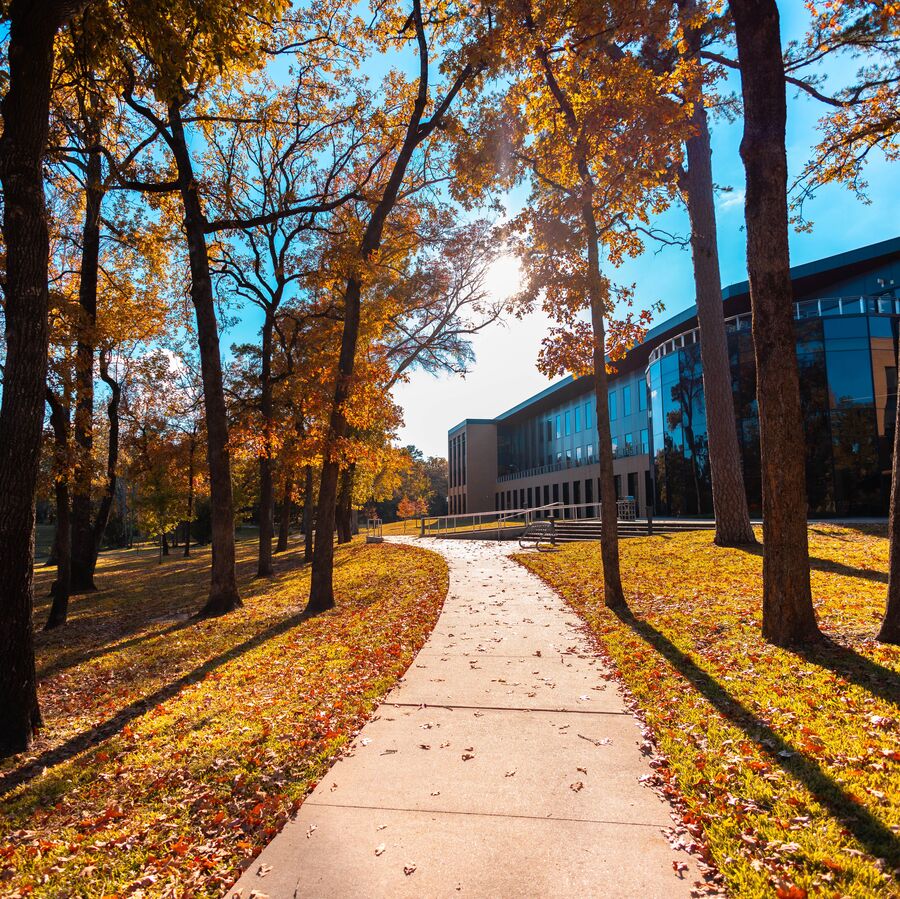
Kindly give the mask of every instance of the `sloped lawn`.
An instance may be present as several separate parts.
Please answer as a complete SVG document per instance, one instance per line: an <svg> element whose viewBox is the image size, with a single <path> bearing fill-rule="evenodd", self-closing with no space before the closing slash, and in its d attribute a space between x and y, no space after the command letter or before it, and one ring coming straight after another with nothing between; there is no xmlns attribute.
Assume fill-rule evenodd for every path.
<svg viewBox="0 0 900 899"><path fill-rule="evenodd" d="M175 555L161 565L150 554L112 553L102 557L97 579L100 592L73 599L70 625L62 631L37 635L40 690L46 726L31 753L5 763L0 772L3 808L0 836L0 896L218 896L272 837L406 668L434 625L447 590L447 567L441 556L415 547L356 543L336 549L336 611L301 622L309 584L309 566L302 566L297 548L278 556L276 580L253 580L255 543L239 545L239 573L245 608L222 618L200 622L188 617L202 605L210 565L207 552L187 561ZM45 595L53 571L39 570L36 595ZM36 625L44 623L46 602L36 610Z"/></svg>
<svg viewBox="0 0 900 899"><path fill-rule="evenodd" d="M872 638L884 609L888 550L883 528L810 527L813 590L818 617L829 641L802 653L769 646L761 640L761 556L758 552L716 548L708 531L621 541L623 579L633 616L618 617L604 607L598 543L570 544L557 553L522 553L516 558L551 584L581 614L619 670L655 736L662 761L658 770L661 788L681 795L687 806L686 822L695 835L702 835L734 896L776 896L791 899L813 896L900 896L900 648L880 645Z"/></svg>

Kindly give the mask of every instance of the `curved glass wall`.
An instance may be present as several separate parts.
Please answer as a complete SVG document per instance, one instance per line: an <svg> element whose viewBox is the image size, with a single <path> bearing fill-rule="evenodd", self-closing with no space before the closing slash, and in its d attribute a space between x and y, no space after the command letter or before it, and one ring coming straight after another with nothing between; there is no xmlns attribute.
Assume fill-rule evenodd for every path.
<svg viewBox="0 0 900 899"><path fill-rule="evenodd" d="M896 412L898 316L892 304L880 314L883 298L854 298L851 306L845 301L812 301L817 305L799 304L795 324L807 450L807 489L810 516L885 515L889 504L891 455ZM699 341L695 331L671 340L652 357L647 372L657 512L671 515L712 515L712 502ZM749 316L740 316L726 322L736 420L751 515L761 515L761 494L758 411L755 397L756 375Z"/></svg>

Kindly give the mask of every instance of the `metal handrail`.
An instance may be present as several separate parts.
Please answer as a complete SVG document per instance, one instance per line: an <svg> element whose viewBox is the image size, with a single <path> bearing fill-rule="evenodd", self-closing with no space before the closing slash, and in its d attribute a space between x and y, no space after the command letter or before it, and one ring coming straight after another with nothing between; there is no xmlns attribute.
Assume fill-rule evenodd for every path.
<svg viewBox="0 0 900 899"><path fill-rule="evenodd" d="M538 518L547 518L538 514L552 510L563 513L565 519L585 520L591 518L602 519L602 503L597 502L570 504L556 502L526 509L498 510L487 512L441 516L430 519L431 525L426 527L426 517L421 519L420 536L443 536L456 532L470 533L495 530L499 541L503 530L509 528L509 522L515 521L515 527L522 526L526 527ZM634 499L619 499L617 503L616 518L623 520L636 520L637 504ZM580 510L596 510L596 514L582 515ZM569 516L569 512L575 513Z"/></svg>

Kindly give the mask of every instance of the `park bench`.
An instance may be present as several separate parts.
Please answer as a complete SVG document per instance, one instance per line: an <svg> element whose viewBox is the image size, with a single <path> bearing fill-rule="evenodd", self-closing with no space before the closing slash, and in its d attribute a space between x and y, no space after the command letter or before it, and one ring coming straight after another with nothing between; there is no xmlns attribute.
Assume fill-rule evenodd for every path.
<svg viewBox="0 0 900 899"><path fill-rule="evenodd" d="M519 538L520 547L525 548L527 544L532 544L540 551L547 551L556 546L555 523L552 519L535 521L528 525L525 530Z"/></svg>

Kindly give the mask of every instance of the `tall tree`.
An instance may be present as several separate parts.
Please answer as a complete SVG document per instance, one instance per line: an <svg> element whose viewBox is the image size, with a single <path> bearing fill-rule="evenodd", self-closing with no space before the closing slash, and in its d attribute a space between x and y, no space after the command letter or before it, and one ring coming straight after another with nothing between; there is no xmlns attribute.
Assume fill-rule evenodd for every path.
<svg viewBox="0 0 900 899"><path fill-rule="evenodd" d="M715 542L723 547L756 543L750 520L736 428L731 373L723 310L717 236L711 142L705 96L706 69L700 62L704 28L711 20L710 14L695 0L679 0L683 45L690 65L685 67L684 85L685 99L692 107L691 120L692 132L685 142L686 165L681 171L679 181L689 216L703 376L703 384L715 523Z"/></svg>
<svg viewBox="0 0 900 899"><path fill-rule="evenodd" d="M412 0L412 10L400 30L401 35L413 31L419 66L415 95L408 108L408 117L398 130L402 135L397 146L391 149L384 182L372 200L371 213L359 239L347 260L343 305L343 325L336 381L325 440L316 516L316 530L310 591L306 614L320 613L334 607L333 576L334 541L337 493L341 469L338 446L350 433L346 405L350 397L355 368L360 330L363 293L367 275L381 246L386 224L400 196L410 164L416 151L444 122L451 105L464 85L474 74L473 64L464 61L441 99L434 103L430 117L425 118L430 104L429 89L430 61L428 38L420 0Z"/></svg>
<svg viewBox="0 0 900 899"><path fill-rule="evenodd" d="M619 563L617 509L608 400L608 364L640 335L646 312L637 319L616 309L630 301L630 293L614 287L605 266L642 251L650 213L666 208L674 189L665 174L672 159L679 160L679 146L685 135L681 106L668 95L669 75L657 76L638 56L651 28L658 37L666 19L655 4L646 11L628 3L611 2L574 4L514 0L498 10L497 67L512 79L503 101L486 113L491 149L501 176L528 177L533 188L527 209L513 221L513 232L527 281L521 297L526 312L537 301L559 323L546 342L540 365L547 374L569 371L593 374L598 434L602 515L601 549L605 603L612 608L625 607Z"/></svg>
<svg viewBox="0 0 900 899"><path fill-rule="evenodd" d="M12 0L4 14L9 25L7 90L0 105L4 131L0 137L0 182L3 192L3 234L6 252L5 301L5 334L7 351L0 416L0 589L0 650L5 662L0 668L0 757L26 749L41 721L36 685L32 622L35 496L43 419L48 342L48 285L49 241L42 168L47 139L55 40L62 25L83 4L74 0Z"/></svg>
<svg viewBox="0 0 900 899"><path fill-rule="evenodd" d="M778 645L800 644L820 636L811 597L805 476L805 451L793 317L793 300L788 241L787 163L785 143L786 93L778 11L775 0L730 0L738 48L744 111L744 132L740 150L746 173L747 262L749 275L759 414L763 505L763 637Z"/></svg>

